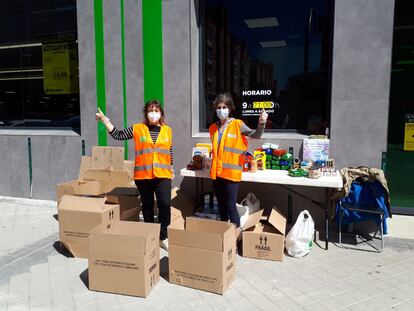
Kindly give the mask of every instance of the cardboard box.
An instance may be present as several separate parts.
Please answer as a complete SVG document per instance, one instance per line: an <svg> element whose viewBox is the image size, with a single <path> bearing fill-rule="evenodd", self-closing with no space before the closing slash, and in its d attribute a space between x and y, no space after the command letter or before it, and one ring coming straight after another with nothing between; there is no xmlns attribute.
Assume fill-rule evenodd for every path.
<svg viewBox="0 0 414 311"><path fill-rule="evenodd" d="M91 168L93 169L104 170L108 169L123 170L124 168L124 147L111 147L93 146L92 151Z"/></svg>
<svg viewBox="0 0 414 311"><path fill-rule="evenodd" d="M80 181L83 177L86 170L91 168L91 164L92 158L89 156L82 156L81 159L79 173L78 178Z"/></svg>
<svg viewBox="0 0 414 311"><path fill-rule="evenodd" d="M120 220L125 221L133 221L138 222L139 220L139 216L141 209L137 207L138 208L134 208L126 210L120 214Z"/></svg>
<svg viewBox="0 0 414 311"><path fill-rule="evenodd" d="M85 181L91 181L96 180L101 182L101 194L106 193L117 187L131 187L136 188L133 177L134 171L134 166L133 161L123 161L122 168L120 169L95 169L92 164L93 162L92 158L87 156L82 156L81 161L79 175L79 180Z"/></svg>
<svg viewBox="0 0 414 311"><path fill-rule="evenodd" d="M250 215L243 227L242 238L243 249L242 247L243 257L279 261L283 261L284 253L284 244L286 225L286 219L280 212L273 208L270 215L267 219L267 221L261 221L263 209Z"/></svg>
<svg viewBox="0 0 414 311"><path fill-rule="evenodd" d="M103 186L101 182L99 181L72 180L67 182L58 184L57 187L57 201L59 202L63 195L99 195L103 194Z"/></svg>
<svg viewBox="0 0 414 311"><path fill-rule="evenodd" d="M134 182L134 174L135 162L133 161L128 160L124 160L124 170L128 172L128 176L129 175L132 182L132 186L135 187L136 187L135 183Z"/></svg>
<svg viewBox="0 0 414 311"><path fill-rule="evenodd" d="M82 156L81 159L80 168L79 172L78 179L83 179L84 177L85 171L90 169L94 169L92 166L92 157L88 156ZM123 170L128 172L128 177L129 175L132 180L134 179L134 168L135 164L134 161L128 160L124 160L123 163L123 167L118 170Z"/></svg>
<svg viewBox="0 0 414 311"><path fill-rule="evenodd" d="M160 269L159 240L160 224L154 224L118 221L113 223L108 226L101 226L91 232L90 241L90 250L88 259L89 289L98 291L146 297L158 282Z"/></svg>
<svg viewBox="0 0 414 311"><path fill-rule="evenodd" d="M172 226L178 228L184 228L185 224L185 222L181 211L173 207L171 207L171 217L170 226Z"/></svg>
<svg viewBox="0 0 414 311"><path fill-rule="evenodd" d="M139 193L137 188L119 187L115 188L106 195L106 202L112 204L119 204L120 208L120 220L129 221L139 221L139 214L141 211L141 201L139 197Z"/></svg>
<svg viewBox="0 0 414 311"><path fill-rule="evenodd" d="M141 201L139 197L139 193L137 188L119 187L111 190L106 196L107 200L106 202L112 204L120 204L120 209L121 221L122 219L122 215L126 210L137 208L141 211Z"/></svg>
<svg viewBox="0 0 414 311"><path fill-rule="evenodd" d="M223 294L235 278L236 266L236 243L235 226L231 223L187 217L184 229L177 226L169 226L168 230L169 244L169 282L176 284L219 294Z"/></svg>
<svg viewBox="0 0 414 311"><path fill-rule="evenodd" d="M87 258L89 245L88 239L90 231L100 225L109 223L115 220L119 220L119 205L113 205L105 204L105 198L97 198L81 197L69 195L64 195L61 199L58 206L59 232L59 238L61 243L76 257Z"/></svg>
<svg viewBox="0 0 414 311"><path fill-rule="evenodd" d="M100 181L103 193L106 193L117 187L131 187L131 180L129 175L127 171L121 170L103 170L87 169L83 175L83 180L87 180L91 181L95 180Z"/></svg>

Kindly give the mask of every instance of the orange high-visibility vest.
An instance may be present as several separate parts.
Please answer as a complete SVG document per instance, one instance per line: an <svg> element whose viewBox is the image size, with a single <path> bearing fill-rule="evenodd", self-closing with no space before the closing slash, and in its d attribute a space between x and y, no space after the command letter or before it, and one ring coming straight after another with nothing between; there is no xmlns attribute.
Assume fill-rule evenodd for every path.
<svg viewBox="0 0 414 311"><path fill-rule="evenodd" d="M210 126L209 130L213 148L212 165L211 163L210 178L215 179L218 177L238 182L241 180L242 170L244 162L244 155L247 150L247 140L245 136L241 134L241 129L242 121L234 118L227 126L222 135L220 145L218 145L218 136L219 136L217 124L215 123Z"/></svg>
<svg viewBox="0 0 414 311"><path fill-rule="evenodd" d="M135 161L134 178L137 180L159 178L172 178L170 148L172 144L172 129L166 125L162 125L157 139L155 143L152 140L147 125L140 123L133 125L133 136L135 143Z"/></svg>

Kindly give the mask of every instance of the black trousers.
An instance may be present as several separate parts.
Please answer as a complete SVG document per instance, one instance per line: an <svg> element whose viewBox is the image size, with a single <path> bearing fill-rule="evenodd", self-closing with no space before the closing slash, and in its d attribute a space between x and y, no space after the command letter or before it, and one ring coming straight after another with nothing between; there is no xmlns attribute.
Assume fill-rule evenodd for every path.
<svg viewBox="0 0 414 311"><path fill-rule="evenodd" d="M157 202L159 223L161 224L160 233L160 240L163 240L167 238L167 227L169 226L171 219L171 211L170 207L171 203L171 179L163 178L153 178L155 179L135 180L135 182L141 196L143 217L145 222L154 223L154 192L157 200Z"/></svg>
<svg viewBox="0 0 414 311"><path fill-rule="evenodd" d="M213 180L213 189L215 194L217 198L218 203L220 212L220 217L221 221L228 221L230 218L230 222L235 224L237 228L240 227L240 218L237 209L236 205L238 193L239 185L241 183L221 178L217 178L216 180Z"/></svg>

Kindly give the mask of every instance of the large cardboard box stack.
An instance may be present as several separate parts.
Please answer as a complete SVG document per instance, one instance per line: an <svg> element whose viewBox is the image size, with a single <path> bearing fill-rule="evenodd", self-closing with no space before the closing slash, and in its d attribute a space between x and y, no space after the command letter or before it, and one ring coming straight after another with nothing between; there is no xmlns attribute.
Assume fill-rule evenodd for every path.
<svg viewBox="0 0 414 311"><path fill-rule="evenodd" d="M105 204L105 198L93 198L68 195L64 195L61 199L58 205L59 233L60 242L76 257L87 258L88 254L89 243L88 240L90 231L103 224L108 224L116 220L119 220L119 205L113 204Z"/></svg>
<svg viewBox="0 0 414 311"><path fill-rule="evenodd" d="M59 201L63 195L85 195L98 196L109 192L116 187L135 187L133 180L133 173L134 165L133 161L123 161L124 147L106 147L94 146L92 149L92 156L82 156L81 161L78 179L62 183L57 185L57 200Z"/></svg>
<svg viewBox="0 0 414 311"><path fill-rule="evenodd" d="M169 243L169 281L171 283L220 294L223 294L235 278L236 270L236 237L235 226L231 223L187 217L184 228L180 222L175 222L170 225L168 229Z"/></svg>
<svg viewBox="0 0 414 311"><path fill-rule="evenodd" d="M160 260L159 249L159 240L160 224L154 224L118 221L106 226L101 226L91 232L90 239L90 251L88 259L89 289L99 291L145 297L147 296L157 283L159 279L159 264Z"/></svg>
<svg viewBox="0 0 414 311"><path fill-rule="evenodd" d="M278 261L283 261L284 253L284 244L286 225L286 218L279 212L274 207L266 221L261 221L263 209L250 215L243 227L242 238L242 247L243 257L247 257L259 259L264 259Z"/></svg>

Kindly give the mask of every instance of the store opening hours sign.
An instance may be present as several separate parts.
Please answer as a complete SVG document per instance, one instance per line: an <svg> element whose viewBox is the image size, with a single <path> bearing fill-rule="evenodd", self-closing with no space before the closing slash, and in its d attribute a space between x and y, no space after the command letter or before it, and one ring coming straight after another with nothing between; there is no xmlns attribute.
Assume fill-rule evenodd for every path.
<svg viewBox="0 0 414 311"><path fill-rule="evenodd" d="M275 113L276 109L280 108L279 104L272 98L272 90L242 90L242 106L241 112L242 116L246 117L251 116L258 116L263 108L270 115Z"/></svg>

